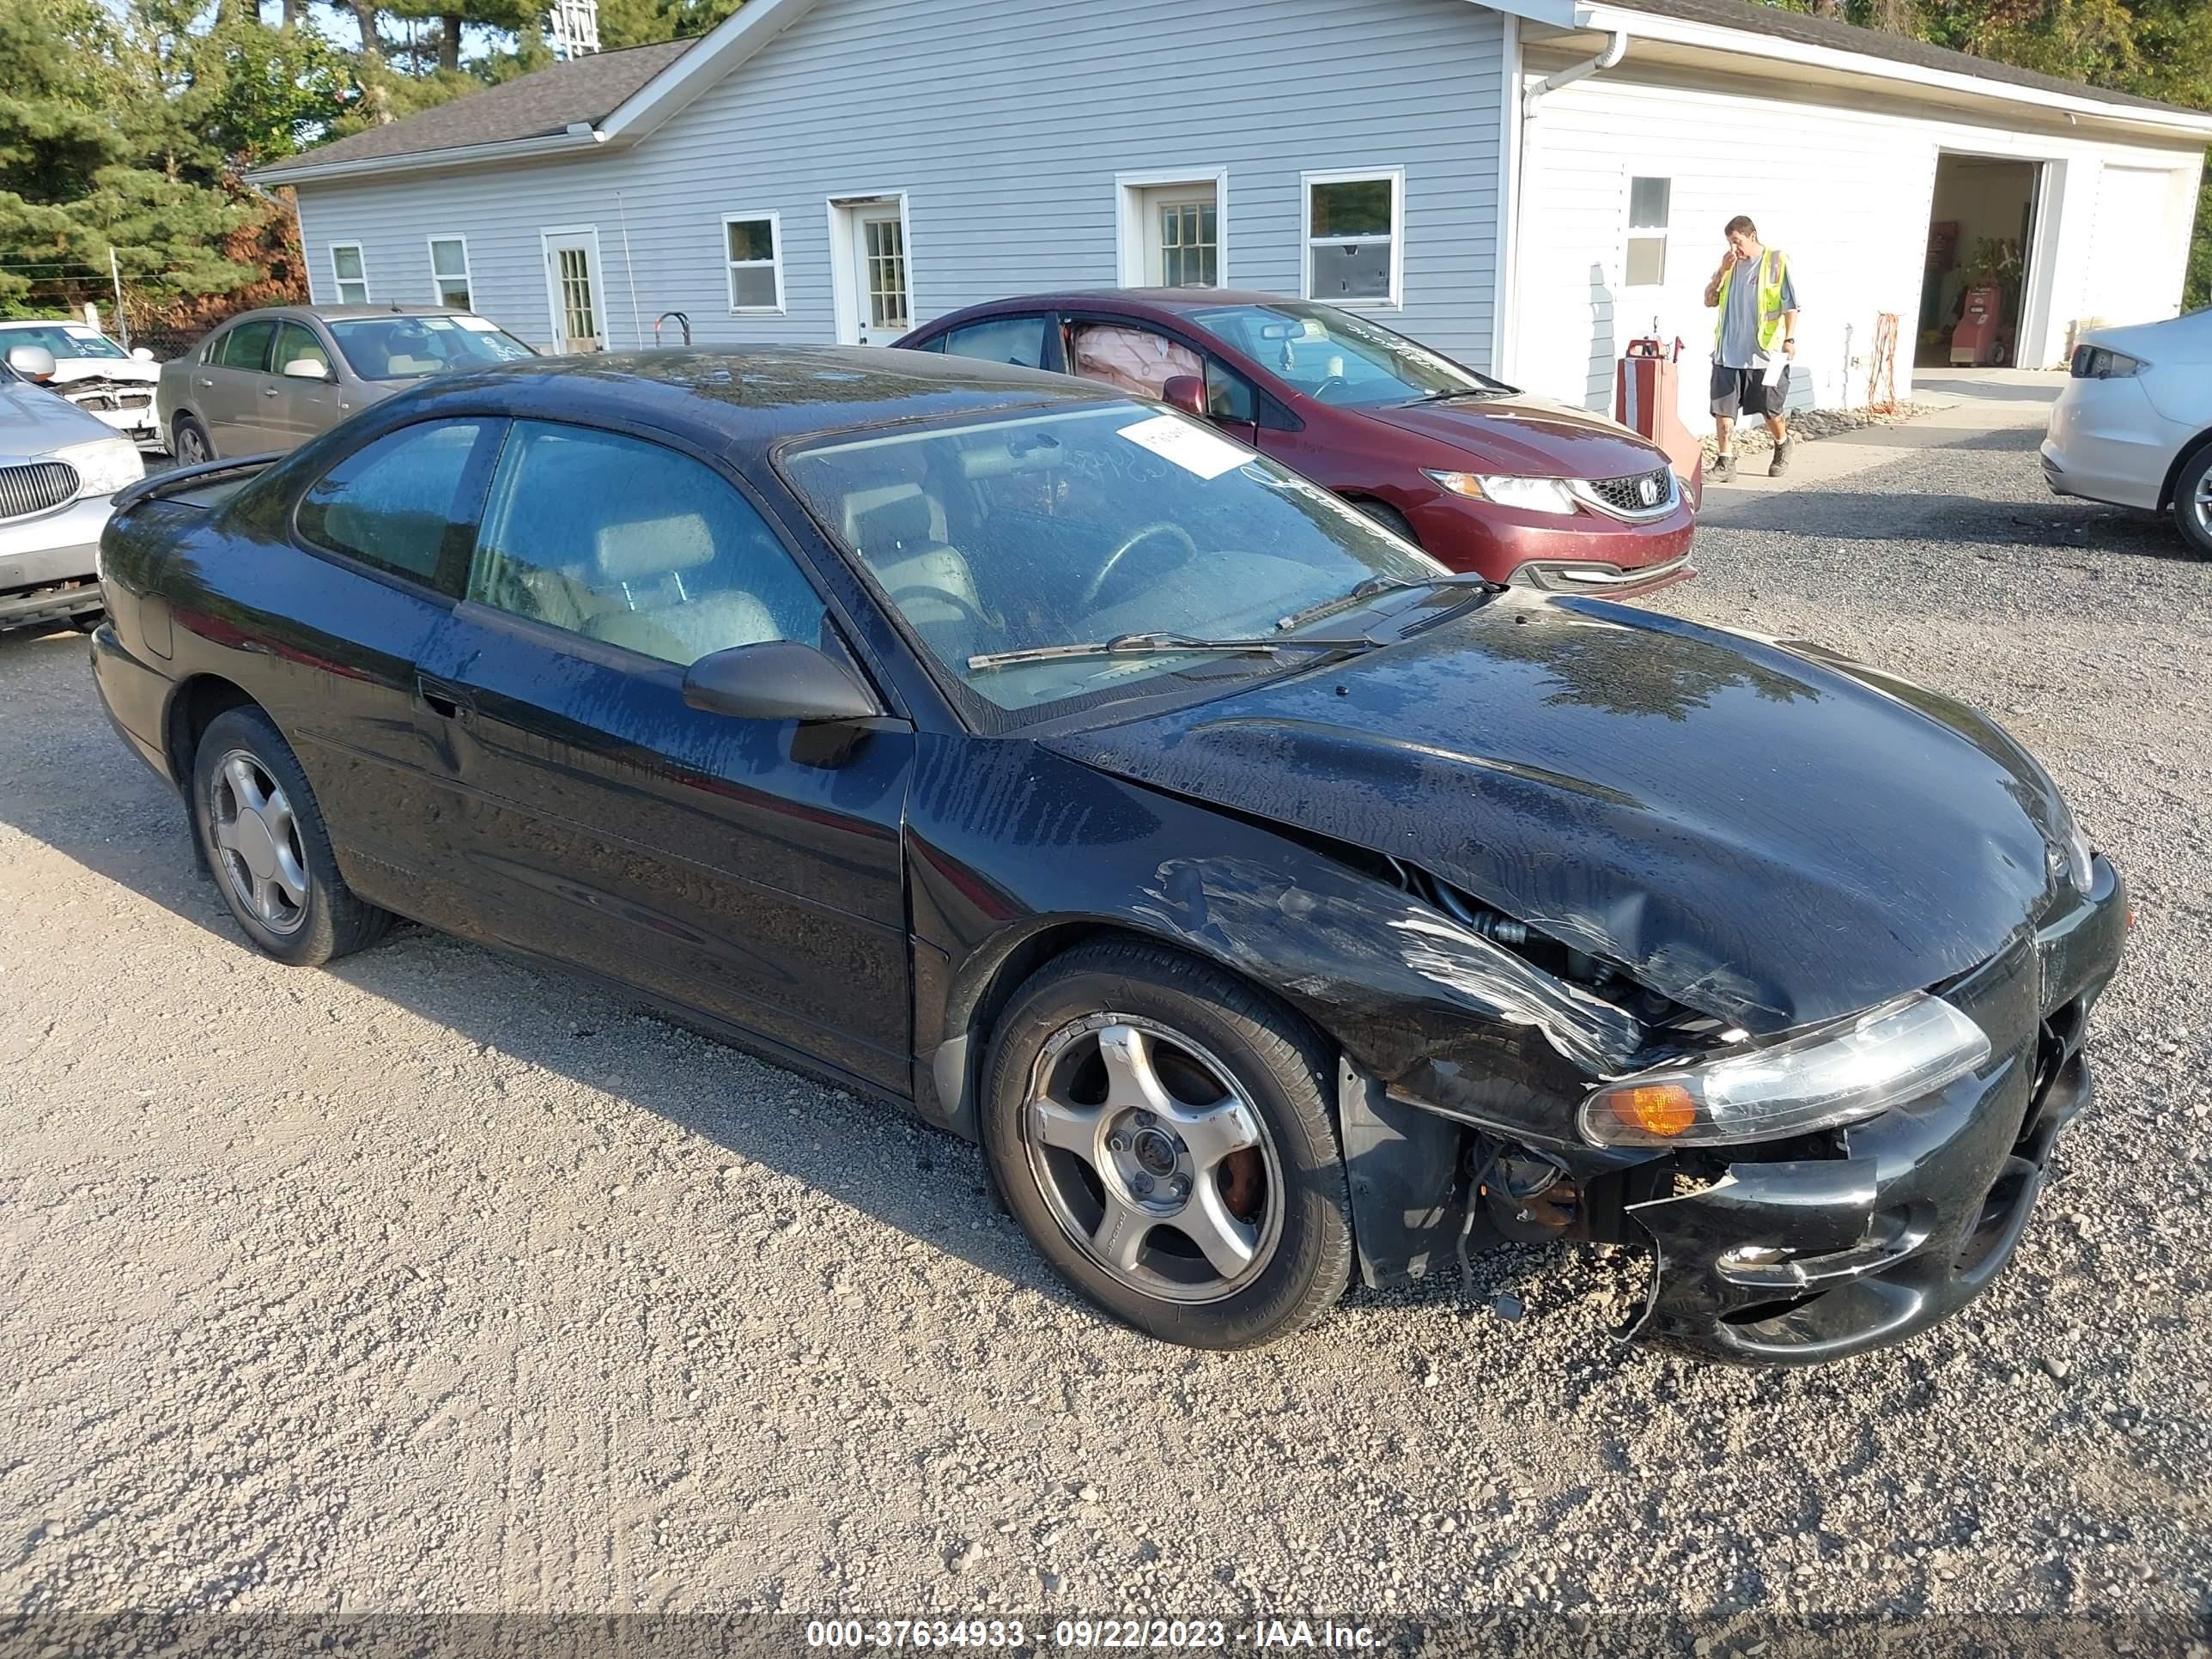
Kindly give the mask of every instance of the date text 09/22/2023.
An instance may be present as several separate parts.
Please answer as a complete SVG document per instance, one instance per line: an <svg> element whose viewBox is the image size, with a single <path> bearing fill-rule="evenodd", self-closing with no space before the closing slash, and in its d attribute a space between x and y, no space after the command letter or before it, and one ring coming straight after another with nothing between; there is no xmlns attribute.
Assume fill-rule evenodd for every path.
<svg viewBox="0 0 2212 1659"><path fill-rule="evenodd" d="M1167 1620L1132 1618L1066 1619L1032 1626L1020 1620L854 1619L811 1620L806 1628L807 1646L817 1650L929 1649L1148 1650L1208 1650L1357 1651L1371 1650L1377 1644L1370 1626L1325 1620L1272 1618L1236 1622L1219 1620Z"/></svg>

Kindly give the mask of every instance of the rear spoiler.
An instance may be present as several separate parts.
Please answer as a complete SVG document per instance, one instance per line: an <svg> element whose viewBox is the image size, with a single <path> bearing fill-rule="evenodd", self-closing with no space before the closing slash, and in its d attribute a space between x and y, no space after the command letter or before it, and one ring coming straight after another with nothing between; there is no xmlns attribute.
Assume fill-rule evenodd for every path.
<svg viewBox="0 0 2212 1659"><path fill-rule="evenodd" d="M117 492L112 499L112 510L120 512L141 501L158 498L179 485L200 483L229 474L257 471L283 458L285 452L267 452L250 456L206 462L168 470L146 477Z"/></svg>

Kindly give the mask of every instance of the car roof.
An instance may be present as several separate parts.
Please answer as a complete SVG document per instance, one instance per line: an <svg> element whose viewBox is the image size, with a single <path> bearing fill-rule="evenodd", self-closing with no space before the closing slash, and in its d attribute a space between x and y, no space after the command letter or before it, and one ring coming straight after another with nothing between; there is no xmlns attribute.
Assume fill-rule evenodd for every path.
<svg viewBox="0 0 2212 1659"><path fill-rule="evenodd" d="M675 347L634 352L536 358L436 376L407 395L413 406L488 404L520 417L572 418L584 411L583 397L595 412L648 422L757 447L865 426L1031 407L1094 405L1121 400L1119 393L1094 383L1008 365L880 347L791 346L705 349Z"/></svg>
<svg viewBox="0 0 2212 1659"><path fill-rule="evenodd" d="M1186 313L1215 308L1225 305L1272 305L1315 303L1260 291L1216 288L1115 288L1046 291L1005 297L978 304L931 323L932 331L954 317L989 313L1128 307L1172 313Z"/></svg>
<svg viewBox="0 0 2212 1659"><path fill-rule="evenodd" d="M296 305L260 307L227 318L222 326L259 318L313 318L327 321L374 318L474 315L475 313L448 307L429 304L396 303L347 305Z"/></svg>

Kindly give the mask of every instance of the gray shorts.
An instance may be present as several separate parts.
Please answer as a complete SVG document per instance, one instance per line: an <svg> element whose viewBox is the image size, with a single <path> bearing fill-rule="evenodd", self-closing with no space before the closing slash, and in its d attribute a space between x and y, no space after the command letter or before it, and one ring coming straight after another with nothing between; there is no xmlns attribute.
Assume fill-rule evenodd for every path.
<svg viewBox="0 0 2212 1659"><path fill-rule="evenodd" d="M1781 416L1785 410L1792 368L1788 366L1772 384L1765 383L1759 369L1730 368L1717 363L1713 366L1711 386L1711 414L1735 419L1742 415L1770 418Z"/></svg>

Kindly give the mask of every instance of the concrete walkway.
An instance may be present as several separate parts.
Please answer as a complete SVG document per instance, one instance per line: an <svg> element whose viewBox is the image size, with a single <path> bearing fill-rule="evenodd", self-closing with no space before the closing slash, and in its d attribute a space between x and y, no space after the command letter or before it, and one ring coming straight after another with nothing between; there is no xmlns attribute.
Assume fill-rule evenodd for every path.
<svg viewBox="0 0 2212 1659"><path fill-rule="evenodd" d="M1765 453L1743 457L1744 466L1732 483L1709 483L1699 520L1718 526L1741 522L1761 498L1809 488L1822 487L1929 449L1955 447L1985 434L2012 428L2017 443L2027 441L2017 428L2041 428L2066 380L2064 372L2013 369L1934 370L1916 375L1913 401L1935 406L1929 413L1899 424L1868 427L1831 437L1799 441L1785 477L1772 480L1765 476Z"/></svg>

